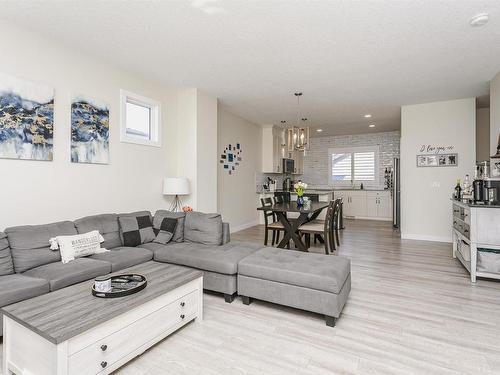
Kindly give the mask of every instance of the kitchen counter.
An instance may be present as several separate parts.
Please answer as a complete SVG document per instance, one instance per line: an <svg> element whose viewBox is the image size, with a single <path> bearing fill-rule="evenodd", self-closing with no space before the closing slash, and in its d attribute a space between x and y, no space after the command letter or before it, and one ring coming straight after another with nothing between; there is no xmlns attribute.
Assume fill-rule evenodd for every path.
<svg viewBox="0 0 500 375"><path fill-rule="evenodd" d="M333 192L335 190L331 189L306 189L305 192L305 194L328 194ZM291 194L295 194L295 191L288 191L281 189L277 189L273 192L265 190L255 192L258 194L264 194L278 192L290 192Z"/></svg>
<svg viewBox="0 0 500 375"><path fill-rule="evenodd" d="M467 203L460 201L454 200L456 199L451 199L453 203L454 203L463 207L478 208L500 208L500 204L481 204L471 203Z"/></svg>

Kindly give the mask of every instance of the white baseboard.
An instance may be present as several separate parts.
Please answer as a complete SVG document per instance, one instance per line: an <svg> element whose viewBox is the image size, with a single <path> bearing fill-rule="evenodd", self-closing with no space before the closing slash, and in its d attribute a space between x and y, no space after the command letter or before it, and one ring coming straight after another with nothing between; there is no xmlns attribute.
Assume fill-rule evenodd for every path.
<svg viewBox="0 0 500 375"><path fill-rule="evenodd" d="M367 220L384 221L392 221L392 218L388 218L374 217L366 217L362 216L346 217L345 216L343 217L349 219L354 218L352 219Z"/></svg>
<svg viewBox="0 0 500 375"><path fill-rule="evenodd" d="M256 220L245 224L233 227L230 227L230 233L235 233L254 226L259 225L259 220Z"/></svg>
<svg viewBox="0 0 500 375"><path fill-rule="evenodd" d="M426 235L414 234L402 233L401 236L402 239L418 240L422 241L443 242L447 243L451 243L453 242L451 236L434 236Z"/></svg>

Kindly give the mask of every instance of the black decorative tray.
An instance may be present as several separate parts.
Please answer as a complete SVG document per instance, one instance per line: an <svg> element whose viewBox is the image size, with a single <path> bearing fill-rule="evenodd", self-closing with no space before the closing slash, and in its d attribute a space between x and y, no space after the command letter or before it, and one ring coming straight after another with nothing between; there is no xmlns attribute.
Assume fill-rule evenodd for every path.
<svg viewBox="0 0 500 375"><path fill-rule="evenodd" d="M145 276L138 274L120 274L122 275L111 276L111 281L112 289L108 292L100 292L96 291L94 285L92 287L92 294L97 297L102 298L114 298L127 296L138 292L144 289L147 285L147 281Z"/></svg>

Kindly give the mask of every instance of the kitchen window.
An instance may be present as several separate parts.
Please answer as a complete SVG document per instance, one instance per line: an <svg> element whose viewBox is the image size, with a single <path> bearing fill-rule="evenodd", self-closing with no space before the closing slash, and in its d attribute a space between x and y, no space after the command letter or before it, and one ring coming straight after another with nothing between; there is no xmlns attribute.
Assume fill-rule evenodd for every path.
<svg viewBox="0 0 500 375"><path fill-rule="evenodd" d="M378 185L378 169L379 149L377 145L370 147L339 148L329 149L329 162L330 184L344 187L351 186L362 183L367 186L374 185Z"/></svg>
<svg viewBox="0 0 500 375"><path fill-rule="evenodd" d="M160 104L155 100L122 90L121 93L121 142L135 143L143 145L161 147L160 109Z"/></svg>

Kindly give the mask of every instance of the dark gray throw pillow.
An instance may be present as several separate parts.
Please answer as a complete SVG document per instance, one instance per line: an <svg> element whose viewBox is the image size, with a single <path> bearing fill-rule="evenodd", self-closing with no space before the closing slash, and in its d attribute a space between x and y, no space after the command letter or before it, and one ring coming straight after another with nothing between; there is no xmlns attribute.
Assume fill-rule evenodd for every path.
<svg viewBox="0 0 500 375"><path fill-rule="evenodd" d="M156 235L160 232L160 227L165 217L177 219L177 225L172 239L170 240L173 242L184 242L184 225L186 213L182 212L173 212L165 210L157 210L154 216L153 221L153 227Z"/></svg>
<svg viewBox="0 0 500 375"><path fill-rule="evenodd" d="M148 215L146 216L127 216L119 217L118 219L120 226L120 232L124 247L135 247L141 244L152 242L155 238L155 236L150 216Z"/></svg>
<svg viewBox="0 0 500 375"><path fill-rule="evenodd" d="M158 232L154 241L153 242L162 244L166 244L171 241L175 232L176 228L178 224L178 220L174 218L170 218L166 217L168 218L164 218L160 226L160 228Z"/></svg>

